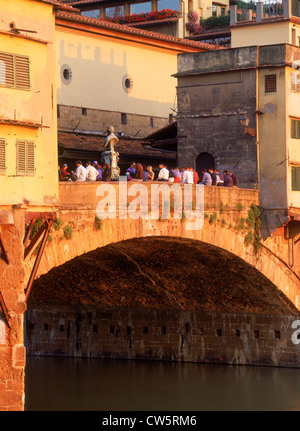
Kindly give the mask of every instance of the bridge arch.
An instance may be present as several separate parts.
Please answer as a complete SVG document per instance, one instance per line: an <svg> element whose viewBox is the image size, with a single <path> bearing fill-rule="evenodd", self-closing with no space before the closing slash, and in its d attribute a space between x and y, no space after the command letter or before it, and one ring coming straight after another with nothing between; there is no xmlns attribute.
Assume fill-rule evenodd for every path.
<svg viewBox="0 0 300 431"><path fill-rule="evenodd" d="M81 303L113 306L162 308L166 309L197 310L266 314L296 313L297 309L289 299L269 280L255 268L236 255L214 245L191 238L180 238L172 236L148 236L114 242L82 254L52 269L35 281L29 304L39 303L68 305Z"/></svg>
<svg viewBox="0 0 300 431"><path fill-rule="evenodd" d="M84 212L71 217L70 226L73 222L72 238L66 240L61 231L54 231L52 241L48 243L37 274L38 277L74 258L101 247L127 240L150 237L169 237L175 239L183 239L199 241L220 248L237 256L260 272L278 288L299 310L300 302L300 288L299 277L289 269L283 261L279 259L269 250L264 247L256 254L251 245L245 245L245 237L243 233L219 222L212 223L205 218L203 229L196 231L188 231L185 226L186 222L181 220L153 220L149 219L125 220L103 220L100 227L95 227L94 216L86 217L88 213ZM33 256L25 264L27 274L29 275L32 265ZM65 224L69 222L66 218Z"/></svg>

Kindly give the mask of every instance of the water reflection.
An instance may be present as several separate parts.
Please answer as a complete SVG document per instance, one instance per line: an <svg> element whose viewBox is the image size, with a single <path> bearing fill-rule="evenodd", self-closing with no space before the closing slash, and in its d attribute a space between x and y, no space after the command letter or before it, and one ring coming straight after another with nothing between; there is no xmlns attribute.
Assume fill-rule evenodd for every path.
<svg viewBox="0 0 300 431"><path fill-rule="evenodd" d="M84 359L76 358L28 357L27 361L25 383L25 410L78 411L94 410L99 411L186 411L243 410L300 410L300 369L213 365L185 363L169 363L161 362Z"/></svg>

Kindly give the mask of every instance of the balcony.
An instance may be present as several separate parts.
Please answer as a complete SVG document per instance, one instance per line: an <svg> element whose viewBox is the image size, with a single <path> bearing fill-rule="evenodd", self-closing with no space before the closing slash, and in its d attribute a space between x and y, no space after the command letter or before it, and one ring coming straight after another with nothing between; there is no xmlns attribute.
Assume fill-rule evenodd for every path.
<svg viewBox="0 0 300 431"><path fill-rule="evenodd" d="M252 2L248 4L248 8L238 8L238 7L235 1L232 1L230 7L230 26L235 25L240 23L255 22L265 22L269 20L284 19L289 19L295 17L300 17L300 0L284 0L278 1L274 0L274 3L260 1L255 4Z"/></svg>

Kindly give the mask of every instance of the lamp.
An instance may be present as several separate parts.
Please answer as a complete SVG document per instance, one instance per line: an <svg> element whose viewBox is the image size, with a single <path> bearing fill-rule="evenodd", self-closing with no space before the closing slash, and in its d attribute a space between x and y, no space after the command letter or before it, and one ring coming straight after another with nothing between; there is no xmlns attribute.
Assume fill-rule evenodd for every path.
<svg viewBox="0 0 300 431"><path fill-rule="evenodd" d="M246 127L248 126L249 122L249 118L243 114L239 117L239 119L241 126Z"/></svg>

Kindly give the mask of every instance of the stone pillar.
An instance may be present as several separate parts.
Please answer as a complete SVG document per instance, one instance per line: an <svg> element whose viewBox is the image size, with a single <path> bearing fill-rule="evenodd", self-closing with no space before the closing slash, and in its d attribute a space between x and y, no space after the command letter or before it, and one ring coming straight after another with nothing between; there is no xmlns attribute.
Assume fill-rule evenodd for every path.
<svg viewBox="0 0 300 431"><path fill-rule="evenodd" d="M283 0L283 12L284 18L288 19L292 17L292 0Z"/></svg>
<svg viewBox="0 0 300 431"><path fill-rule="evenodd" d="M257 2L256 7L256 22L261 22L263 18L263 2Z"/></svg>
<svg viewBox="0 0 300 431"><path fill-rule="evenodd" d="M125 2L124 7L124 14L125 16L130 15L130 4L127 2Z"/></svg>
<svg viewBox="0 0 300 431"><path fill-rule="evenodd" d="M7 262L1 255L0 260L0 291L8 313L8 327L3 309L0 309L0 411L19 411L24 410L24 391L25 363L26 359L23 334L23 314L26 308L24 291L26 279L23 263L24 250L23 243L25 223L24 218L24 211L19 209L12 212L14 223L0 226L1 239L4 250L7 257Z"/></svg>
<svg viewBox="0 0 300 431"><path fill-rule="evenodd" d="M101 6L99 10L99 15L100 19L104 19L105 17L105 7Z"/></svg>
<svg viewBox="0 0 300 431"><path fill-rule="evenodd" d="M248 9L247 11L246 9L246 21L252 21L252 13L253 13L252 9Z"/></svg>
<svg viewBox="0 0 300 431"><path fill-rule="evenodd" d="M151 8L152 12L156 12L158 9L157 4L157 0L151 0Z"/></svg>
<svg viewBox="0 0 300 431"><path fill-rule="evenodd" d="M230 5L230 26L232 26L236 24L237 22L237 5Z"/></svg>

